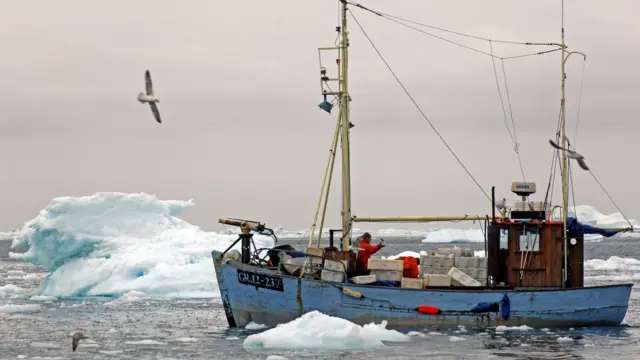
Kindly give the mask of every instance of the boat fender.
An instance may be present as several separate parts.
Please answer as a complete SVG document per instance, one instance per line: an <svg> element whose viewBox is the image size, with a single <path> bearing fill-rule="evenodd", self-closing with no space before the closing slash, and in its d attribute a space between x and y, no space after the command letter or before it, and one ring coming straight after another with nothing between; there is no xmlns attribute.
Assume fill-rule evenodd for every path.
<svg viewBox="0 0 640 360"><path fill-rule="evenodd" d="M496 302L481 302L474 306L471 310L471 312L475 313L492 312L498 312L499 310L499 304Z"/></svg>
<svg viewBox="0 0 640 360"><path fill-rule="evenodd" d="M441 311L439 308L431 306L426 306L422 305L424 306L419 306L417 309L417 311L423 314L432 315L437 315L441 313Z"/></svg>
<svg viewBox="0 0 640 360"><path fill-rule="evenodd" d="M357 299L364 298L363 294L359 292L346 288L342 288L342 292L346 295L350 296Z"/></svg>
<svg viewBox="0 0 640 360"><path fill-rule="evenodd" d="M510 301L507 295L505 293L501 301L501 314L504 320L508 320L508 319L510 315Z"/></svg>

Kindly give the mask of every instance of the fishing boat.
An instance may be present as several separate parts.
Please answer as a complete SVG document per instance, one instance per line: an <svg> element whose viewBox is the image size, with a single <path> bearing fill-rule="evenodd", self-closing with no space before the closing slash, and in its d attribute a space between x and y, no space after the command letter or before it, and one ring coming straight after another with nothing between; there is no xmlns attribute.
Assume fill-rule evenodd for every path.
<svg viewBox="0 0 640 360"><path fill-rule="evenodd" d="M254 234L270 235L277 239L273 231L262 222L233 218L220 218L219 223L240 227L239 238L225 251L213 251L212 256L224 310L230 327L243 327L252 322L272 326L291 321L308 312L315 311L349 320L357 324L386 321L388 326L397 328L436 325L462 325L474 327L511 326L551 327L604 326L620 325L626 314L633 284L627 283L598 286L584 286L584 234L611 235L634 228L603 229L580 223L575 214L569 217L568 204L569 154L569 142L565 134L565 62L570 55L582 53L568 51L564 39L564 24L561 44L549 44L562 54L561 117L554 155L561 154L562 205L551 206L546 195L544 201L528 200L536 191L536 183L521 181L513 182L511 191L522 199L510 208L496 203L494 186L489 197L491 210L488 215L376 217L352 216L349 143L349 134L354 125L350 122L348 81L349 39L347 16L351 15L376 51L375 45L351 12L352 7L381 16L385 15L348 0L339 0L341 23L336 29L340 37L336 46L319 48L319 52L336 51L337 76L331 78L321 60L320 72L323 101L318 107L330 114L333 105L327 97L335 97L339 113L307 249L300 253L282 245L267 249L257 249L253 240ZM449 272L422 274L416 279L401 278L360 282L354 280L358 244L352 241L353 224L372 222L412 222L465 221L484 221L486 258L478 258L455 254L440 257L428 255L420 257L420 267L424 268L434 262L448 262ZM338 142L341 143L342 202L341 211L341 228L329 230L329 247L320 247ZM466 275L464 263L472 264L476 276ZM447 275L452 283L426 282ZM339 248L333 245L335 233L339 234ZM373 273L372 262L391 260L369 259L369 268ZM399 269L386 268L396 275ZM394 73L379 52L386 66ZM554 210L559 210L559 217L555 217ZM330 83L337 84L332 90Z"/></svg>

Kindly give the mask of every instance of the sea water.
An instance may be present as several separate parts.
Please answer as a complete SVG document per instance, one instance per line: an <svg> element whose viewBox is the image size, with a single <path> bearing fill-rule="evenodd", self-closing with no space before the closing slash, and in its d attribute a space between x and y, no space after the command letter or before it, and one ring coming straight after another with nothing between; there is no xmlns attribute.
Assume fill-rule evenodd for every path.
<svg viewBox="0 0 640 360"><path fill-rule="evenodd" d="M189 202L165 202L144 194L103 194L81 198L59 198L23 227L0 242L0 359L132 359L275 359L279 356L289 359L404 359L427 358L450 359L524 358L531 359L635 359L640 349L640 291L634 287L628 312L622 326L616 327L563 329L509 328L475 329L462 327L446 329L434 327L397 331L387 329L385 323L360 326L316 312L308 313L292 322L272 329L254 323L243 329L229 329L219 297L210 251L227 247L235 236L206 232L179 219L180 209L193 205ZM626 282L640 283L640 246L632 236L595 240L585 243L585 280L587 285ZM424 234L408 236L400 231L387 230L385 247L377 256L392 256L404 252L434 251L440 247L452 247L451 240L465 241L458 235L444 243L420 242ZM308 239L297 234L284 234L279 241L303 249ZM77 351L72 354L70 334L81 329L90 338L81 341ZM484 247L472 235L464 245L482 253ZM258 237L259 245L271 246L270 239ZM449 230L439 230L440 237Z"/></svg>

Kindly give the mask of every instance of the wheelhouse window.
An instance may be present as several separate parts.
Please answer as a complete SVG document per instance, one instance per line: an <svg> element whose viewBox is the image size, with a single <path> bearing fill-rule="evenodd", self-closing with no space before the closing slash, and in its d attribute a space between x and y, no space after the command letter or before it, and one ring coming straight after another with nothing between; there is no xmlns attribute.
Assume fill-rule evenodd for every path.
<svg viewBox="0 0 640 360"><path fill-rule="evenodd" d="M500 232L500 249L508 249L508 230L504 229L501 229Z"/></svg>
<svg viewBox="0 0 640 360"><path fill-rule="evenodd" d="M540 251L540 244L539 233L535 230L527 230L523 231L518 231L518 240L519 248L518 250L523 252L527 251L536 252Z"/></svg>

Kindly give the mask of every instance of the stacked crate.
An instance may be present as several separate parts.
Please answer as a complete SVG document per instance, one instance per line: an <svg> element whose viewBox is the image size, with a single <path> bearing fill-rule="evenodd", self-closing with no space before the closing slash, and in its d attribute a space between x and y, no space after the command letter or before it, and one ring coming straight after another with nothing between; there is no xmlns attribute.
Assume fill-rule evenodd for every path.
<svg viewBox="0 0 640 360"><path fill-rule="evenodd" d="M438 248L437 253L442 256L466 257L472 257L474 256L474 252L473 250L468 248L463 248L455 247L453 248Z"/></svg>
<svg viewBox="0 0 640 360"><path fill-rule="evenodd" d="M375 275L376 281L395 281L399 282L402 280L403 270L403 260L396 260L378 259L368 258L368 269L371 275Z"/></svg>
<svg viewBox="0 0 640 360"><path fill-rule="evenodd" d="M323 269L321 273L321 278L323 281L338 282L343 283L346 277L346 273L345 270L348 264L347 260L340 260L340 261L325 259Z"/></svg>
<svg viewBox="0 0 640 360"><path fill-rule="evenodd" d="M454 257L454 267L461 271L467 275L471 278L479 282L481 286L486 286L487 280L487 257ZM467 286L463 284L458 285L455 280L454 283L459 286Z"/></svg>
<svg viewBox="0 0 640 360"><path fill-rule="evenodd" d="M457 286L486 286L487 280L487 258L473 257L473 250L469 249L455 248L446 248L444 249L438 249L438 255L422 255L420 259L420 276L423 280L423 286L448 286L451 284ZM472 281L465 277L468 276ZM459 272L463 272L462 276Z"/></svg>
<svg viewBox="0 0 640 360"><path fill-rule="evenodd" d="M438 287L447 286L451 285L448 273L450 269L454 264L454 259L453 257L437 255L433 256L427 255L421 255L420 262L420 279L422 279L423 287L433 286Z"/></svg>
<svg viewBox="0 0 640 360"><path fill-rule="evenodd" d="M420 278L427 274L435 274L444 275L448 274L449 269L454 266L454 257L442 256L421 255L420 260Z"/></svg>

